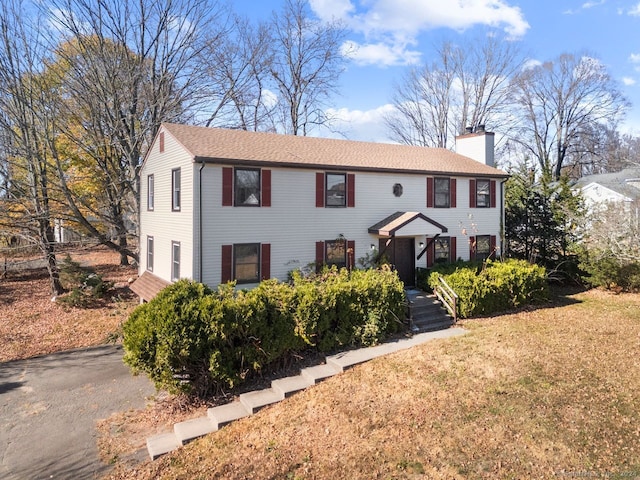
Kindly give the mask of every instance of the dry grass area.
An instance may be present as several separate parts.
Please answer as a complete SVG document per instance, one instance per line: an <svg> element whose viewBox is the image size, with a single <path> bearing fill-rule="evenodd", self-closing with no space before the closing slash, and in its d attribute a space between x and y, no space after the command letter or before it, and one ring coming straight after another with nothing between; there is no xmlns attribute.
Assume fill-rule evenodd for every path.
<svg viewBox="0 0 640 480"><path fill-rule="evenodd" d="M135 267L119 267L119 255L103 247L93 247L69 253L73 261L80 262L84 266L92 266L105 280L116 282L112 294L89 309L69 308L52 301L47 272L43 269L25 270L21 272L10 272L6 278L0 280L0 362L31 357L70 349L102 344L118 335L121 323L127 318L128 314L137 303L137 299L128 288L126 280L137 275ZM58 260L62 261L66 254L58 255Z"/></svg>
<svg viewBox="0 0 640 480"><path fill-rule="evenodd" d="M158 460L132 466L117 465L110 479L361 479L576 478L640 478L640 295L613 295L592 291L567 297L565 302L549 307L463 323L471 332L460 338L434 342L361 365L208 436Z"/></svg>

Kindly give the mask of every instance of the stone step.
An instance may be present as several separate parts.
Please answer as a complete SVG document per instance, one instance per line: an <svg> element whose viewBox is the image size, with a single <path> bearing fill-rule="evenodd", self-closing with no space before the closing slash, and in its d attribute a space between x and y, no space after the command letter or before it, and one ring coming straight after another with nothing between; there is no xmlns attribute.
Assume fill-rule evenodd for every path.
<svg viewBox="0 0 640 480"><path fill-rule="evenodd" d="M208 418L210 419L220 428L234 421L251 415L251 413L240 401L236 401L230 403L214 407L208 409L207 414Z"/></svg>
<svg viewBox="0 0 640 480"><path fill-rule="evenodd" d="M192 419L174 424L174 433L178 441L183 445L196 438L200 437L218 430L218 426L217 422L212 422L210 418L206 417L201 417Z"/></svg>
<svg viewBox="0 0 640 480"><path fill-rule="evenodd" d="M323 364L321 365L313 366L302 369L300 374L311 382L316 383L337 374L342 372L344 370L342 368L334 364Z"/></svg>
<svg viewBox="0 0 640 480"><path fill-rule="evenodd" d="M161 456L179 448L181 444L175 434L172 432L170 433L160 434L147 438L146 445L147 443L147 450L150 456L151 460L154 460Z"/></svg>
<svg viewBox="0 0 640 480"><path fill-rule="evenodd" d="M281 394L285 399L294 393L315 384L315 381L312 381L301 375L283 378L272 381L271 388L276 392Z"/></svg>
<svg viewBox="0 0 640 480"><path fill-rule="evenodd" d="M284 395L281 393L276 391L271 388L245 393L240 395L239 400L250 413L253 414L264 407L280 401L284 399Z"/></svg>

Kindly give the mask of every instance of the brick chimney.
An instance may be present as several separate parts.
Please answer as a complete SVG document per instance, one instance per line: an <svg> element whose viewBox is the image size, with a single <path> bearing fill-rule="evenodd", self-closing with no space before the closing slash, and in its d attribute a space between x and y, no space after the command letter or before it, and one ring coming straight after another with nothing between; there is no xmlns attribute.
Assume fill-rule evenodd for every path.
<svg viewBox="0 0 640 480"><path fill-rule="evenodd" d="M456 137L455 149L457 153L466 156L489 166L494 167L494 133L485 131L485 125L479 125L475 127L467 127L465 133Z"/></svg>

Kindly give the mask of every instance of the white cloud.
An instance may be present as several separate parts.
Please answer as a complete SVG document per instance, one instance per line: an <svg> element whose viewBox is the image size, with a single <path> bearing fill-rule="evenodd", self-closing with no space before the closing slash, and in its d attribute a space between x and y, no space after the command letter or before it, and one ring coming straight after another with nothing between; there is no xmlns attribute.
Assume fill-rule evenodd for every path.
<svg viewBox="0 0 640 480"><path fill-rule="evenodd" d="M406 45L389 44L381 43L359 44L354 41L346 41L342 48L343 54L360 65L378 65L382 66L411 65L419 63L421 52L408 49Z"/></svg>
<svg viewBox="0 0 640 480"><path fill-rule="evenodd" d="M630 77L624 77L623 76L622 81L625 86L632 86L636 84L636 80Z"/></svg>
<svg viewBox="0 0 640 480"><path fill-rule="evenodd" d="M518 38L523 36L530 27L519 7L509 5L508 0L469 0L465 1L419 0L309 0L313 10L321 19L328 20L338 18L344 22L353 33L362 35L365 39L357 41L363 45L360 49L363 63L370 63L373 59L379 58L385 66L393 56L395 64L414 60L416 53L407 48L416 43L417 36L424 31L440 28L448 28L460 31L479 25L483 25L502 30L511 38Z"/></svg>
<svg viewBox="0 0 640 480"><path fill-rule="evenodd" d="M345 19L353 12L355 8L349 0L309 0L309 3L312 9L319 18L326 20L330 20L334 18L341 19Z"/></svg>
<svg viewBox="0 0 640 480"><path fill-rule="evenodd" d="M322 137L341 138L346 138L350 140L379 142L382 143L390 143L389 136L389 132L384 120L385 115L391 113L395 108L390 104L386 104L374 109L365 111L359 110L351 110L347 108L332 109L328 109L326 113L334 119L332 126L334 132L327 129L322 129L318 132Z"/></svg>
<svg viewBox="0 0 640 480"><path fill-rule="evenodd" d="M632 16L640 16L640 3L639 3L632 7L628 10L628 14Z"/></svg>
<svg viewBox="0 0 640 480"><path fill-rule="evenodd" d="M529 59L523 64L522 69L523 70L527 70L543 65L543 62L539 60L535 59Z"/></svg>
<svg viewBox="0 0 640 480"><path fill-rule="evenodd" d="M640 53L632 53L629 57L629 61L632 63L636 64L640 63Z"/></svg>

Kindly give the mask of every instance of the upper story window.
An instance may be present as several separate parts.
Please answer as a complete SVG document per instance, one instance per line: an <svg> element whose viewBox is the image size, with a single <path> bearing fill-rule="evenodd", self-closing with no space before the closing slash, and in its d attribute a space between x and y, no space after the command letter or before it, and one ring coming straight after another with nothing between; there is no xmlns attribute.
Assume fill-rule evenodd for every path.
<svg viewBox="0 0 640 480"><path fill-rule="evenodd" d="M446 263L450 261L451 252L450 245L450 237L439 237L435 240L434 249L434 259L435 263Z"/></svg>
<svg viewBox="0 0 640 480"><path fill-rule="evenodd" d="M237 244L233 245L234 259L234 277L238 284L247 283L256 283L260 281L260 243L254 243L252 244Z"/></svg>
<svg viewBox="0 0 640 480"><path fill-rule="evenodd" d="M347 189L346 186L346 174L342 173L326 173L325 205L329 207L342 207L346 206Z"/></svg>
<svg viewBox="0 0 640 480"><path fill-rule="evenodd" d="M451 183L449 178L439 178L435 177L434 182L435 201L434 203L436 208L450 208L450 185Z"/></svg>
<svg viewBox="0 0 640 480"><path fill-rule="evenodd" d="M426 188L427 186L426 193L427 194L426 203L427 208L456 208L457 188L457 178L441 177L427 177Z"/></svg>
<svg viewBox="0 0 640 480"><path fill-rule="evenodd" d="M234 171L234 193L235 197L234 202L235 206L260 206L260 202L261 194L260 189L261 185L260 174L260 169L252 169L236 168Z"/></svg>
<svg viewBox="0 0 640 480"><path fill-rule="evenodd" d="M335 240L325 241L325 264L329 266L335 265L339 268L346 267L347 251L347 245L345 240L337 239L339 240Z"/></svg>
<svg viewBox="0 0 640 480"><path fill-rule="evenodd" d="M316 172L316 207L355 207L355 174L326 172Z"/></svg>
<svg viewBox="0 0 640 480"><path fill-rule="evenodd" d="M153 271L154 255L154 238L151 236L147 236L147 270L152 271Z"/></svg>
<svg viewBox="0 0 640 480"><path fill-rule="evenodd" d="M176 281L180 279L180 242L172 242L172 260L171 277L172 281Z"/></svg>
<svg viewBox="0 0 640 480"><path fill-rule="evenodd" d="M172 211L179 211L181 207L181 172L180 168L172 170Z"/></svg>
<svg viewBox="0 0 640 480"><path fill-rule="evenodd" d="M476 193L475 191L476 199L476 208L488 208L491 206L490 197L490 180L486 179L477 179L476 182Z"/></svg>
<svg viewBox="0 0 640 480"><path fill-rule="evenodd" d="M147 176L147 209L151 211L154 210L154 175L152 174Z"/></svg>

